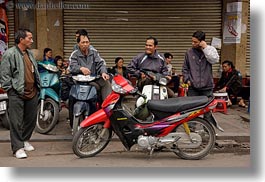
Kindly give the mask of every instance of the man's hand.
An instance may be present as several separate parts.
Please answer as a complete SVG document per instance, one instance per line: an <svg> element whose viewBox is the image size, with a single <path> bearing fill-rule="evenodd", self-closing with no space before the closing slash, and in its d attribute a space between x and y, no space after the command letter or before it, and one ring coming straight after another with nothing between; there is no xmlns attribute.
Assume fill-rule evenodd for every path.
<svg viewBox="0 0 265 182"><path fill-rule="evenodd" d="M223 88L218 91L219 92L223 93L226 92L226 87Z"/></svg>
<svg viewBox="0 0 265 182"><path fill-rule="evenodd" d="M84 75L90 75L91 73L91 72L88 68L84 67L81 67L80 70Z"/></svg>
<svg viewBox="0 0 265 182"><path fill-rule="evenodd" d="M202 49L206 48L207 47L207 43L205 41L201 41L199 45Z"/></svg>
<svg viewBox="0 0 265 182"><path fill-rule="evenodd" d="M146 75L144 73L140 72L142 80L143 79L147 78L146 77Z"/></svg>
<svg viewBox="0 0 265 182"><path fill-rule="evenodd" d="M172 77L168 75L169 76L165 76L169 81L173 78Z"/></svg>
<svg viewBox="0 0 265 182"><path fill-rule="evenodd" d="M109 78L110 78L108 74L104 73L102 73L102 78L105 80L109 80Z"/></svg>

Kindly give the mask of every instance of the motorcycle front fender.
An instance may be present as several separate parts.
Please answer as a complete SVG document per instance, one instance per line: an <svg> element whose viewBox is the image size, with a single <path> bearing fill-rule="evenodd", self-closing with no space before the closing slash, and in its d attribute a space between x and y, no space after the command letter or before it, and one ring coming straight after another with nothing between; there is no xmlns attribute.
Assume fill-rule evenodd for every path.
<svg viewBox="0 0 265 182"><path fill-rule="evenodd" d="M74 105L74 107L73 112L75 116L79 116L86 110L88 103L80 101L77 101Z"/></svg>
<svg viewBox="0 0 265 182"><path fill-rule="evenodd" d="M46 95L51 98L55 101L59 103L59 97L58 95L53 89L49 88L42 88L40 92L40 94L39 98L44 100L46 97Z"/></svg>
<svg viewBox="0 0 265 182"><path fill-rule="evenodd" d="M108 116L104 110L102 109L99 110L89 116L84 120L80 123L80 126L83 128L90 126L95 124L104 122L104 128L110 128L110 121Z"/></svg>

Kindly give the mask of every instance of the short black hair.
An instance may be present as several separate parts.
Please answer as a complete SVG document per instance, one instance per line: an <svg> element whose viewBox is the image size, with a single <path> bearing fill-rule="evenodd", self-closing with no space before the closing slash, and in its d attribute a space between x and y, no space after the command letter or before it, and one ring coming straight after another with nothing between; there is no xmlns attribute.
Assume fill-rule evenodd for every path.
<svg viewBox="0 0 265 182"><path fill-rule="evenodd" d="M76 34L78 34L81 35L79 34L85 35L83 34L88 34L88 32L84 29L80 29L76 31Z"/></svg>
<svg viewBox="0 0 265 182"><path fill-rule="evenodd" d="M52 51L52 49L50 48L45 48L44 51L43 55L44 57L46 53L50 51Z"/></svg>
<svg viewBox="0 0 265 182"><path fill-rule="evenodd" d="M79 32L75 34L79 34L76 40L77 40L77 43L81 42L80 41L80 37L81 35L87 37L89 41L90 39L88 35L88 33L85 29L81 29L76 32Z"/></svg>
<svg viewBox="0 0 265 182"><path fill-rule="evenodd" d="M26 35L27 37L27 32L33 33L28 29L23 29L22 28L18 29L18 30L15 34L15 43L17 44L21 43L20 42L21 37L23 39L25 39Z"/></svg>
<svg viewBox="0 0 265 182"><path fill-rule="evenodd" d="M115 64L117 64L120 59L125 60L121 57L116 57L115 60Z"/></svg>
<svg viewBox="0 0 265 182"><path fill-rule="evenodd" d="M227 60L226 60L222 62L222 65L225 64L229 65L233 70L235 67L233 63L231 62L233 61Z"/></svg>
<svg viewBox="0 0 265 182"><path fill-rule="evenodd" d="M157 46L158 45L158 41L155 37L151 36L150 36L146 38L146 42L148 40L154 40L154 45Z"/></svg>
<svg viewBox="0 0 265 182"><path fill-rule="evenodd" d="M195 32L194 32L192 36L193 37L197 38L199 41L205 41L206 36L204 32L199 30Z"/></svg>
<svg viewBox="0 0 265 182"><path fill-rule="evenodd" d="M164 57L167 58L172 57L173 59L173 55L171 53L167 52L165 54L164 52Z"/></svg>
<svg viewBox="0 0 265 182"><path fill-rule="evenodd" d="M56 57L55 55L54 61L57 66L58 59L59 61L61 58L62 62L63 60L62 56L58 55Z"/></svg>

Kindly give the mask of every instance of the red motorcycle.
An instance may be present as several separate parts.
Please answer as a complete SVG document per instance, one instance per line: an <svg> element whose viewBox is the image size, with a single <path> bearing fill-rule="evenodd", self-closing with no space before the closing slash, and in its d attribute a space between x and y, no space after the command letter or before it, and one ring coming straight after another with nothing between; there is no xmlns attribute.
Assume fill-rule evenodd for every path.
<svg viewBox="0 0 265 182"><path fill-rule="evenodd" d="M0 123L2 123L3 127L9 130L10 128L10 124L8 112L8 97L6 92L0 87Z"/></svg>
<svg viewBox="0 0 265 182"><path fill-rule="evenodd" d="M108 144L111 140L113 131L119 138L125 148L129 151L133 145L137 144L139 148L149 152L150 156L156 151L167 149L173 152L178 156L182 158L191 160L200 159L209 154L214 146L216 138L216 134L213 126L222 131L224 130L218 124L215 118L210 122L200 117L204 113L209 112L216 107L217 103L215 99L204 96L171 98L163 100L149 100L142 105L136 108L134 113L130 112L124 105L124 97L129 94L135 95L136 94L142 97L146 97L130 84L130 82L120 75L115 75L112 80L112 93L106 98L102 104L101 109L89 116L81 122L80 128L74 136L72 149L75 155L81 158L90 157L94 156L102 151ZM138 118L147 118L144 120Z"/></svg>

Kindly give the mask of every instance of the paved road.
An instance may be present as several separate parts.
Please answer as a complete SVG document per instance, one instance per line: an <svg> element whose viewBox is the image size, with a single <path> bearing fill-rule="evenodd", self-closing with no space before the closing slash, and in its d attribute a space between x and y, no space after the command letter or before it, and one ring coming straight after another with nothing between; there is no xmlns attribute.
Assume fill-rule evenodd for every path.
<svg viewBox="0 0 265 182"><path fill-rule="evenodd" d="M106 149L95 157L89 158L81 159L74 155L71 148L71 142L65 141L67 142L35 142L31 143L36 147L36 151L28 152L29 157L26 159L17 159L11 155L10 148L10 144L7 142L0 143L1 152L0 153L0 166L9 167L137 167L207 167L250 167L250 157L249 153L244 154L228 153L214 153L207 156L201 160L190 161L181 159L172 152L160 152L156 153L151 157L147 154L134 148L130 151L126 151L120 142L116 141L112 141Z"/></svg>

